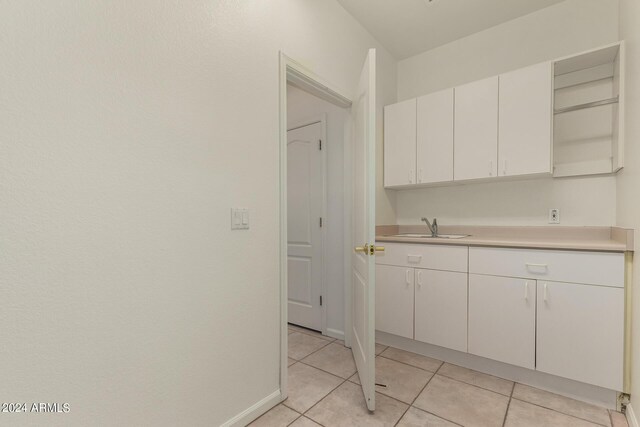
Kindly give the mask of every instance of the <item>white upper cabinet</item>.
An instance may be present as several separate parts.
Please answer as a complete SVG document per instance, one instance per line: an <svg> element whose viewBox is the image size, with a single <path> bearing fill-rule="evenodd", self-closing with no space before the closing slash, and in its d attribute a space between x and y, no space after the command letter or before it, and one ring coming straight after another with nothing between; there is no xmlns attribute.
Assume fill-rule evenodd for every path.
<svg viewBox="0 0 640 427"><path fill-rule="evenodd" d="M408 185L416 183L416 98L386 106L384 110L384 183L385 187Z"/></svg>
<svg viewBox="0 0 640 427"><path fill-rule="evenodd" d="M551 173L552 107L552 95L553 91L552 82L552 66L550 62L546 62L504 74L499 76L499 126L498 149L498 176L506 176Z"/></svg>
<svg viewBox="0 0 640 427"><path fill-rule="evenodd" d="M454 180L466 180L493 177L497 176L498 117L498 94L499 80L497 76L474 82L455 88L455 107Z"/></svg>
<svg viewBox="0 0 640 427"><path fill-rule="evenodd" d="M624 166L624 43L618 43L553 61L541 63L489 78L433 93L385 107L385 154L384 186L397 188L491 178L533 175L574 176L615 173Z"/></svg>
<svg viewBox="0 0 640 427"><path fill-rule="evenodd" d="M453 151L454 143L454 89L452 88L423 96L417 99L417 183L432 183L453 181L453 175L454 155Z"/></svg>

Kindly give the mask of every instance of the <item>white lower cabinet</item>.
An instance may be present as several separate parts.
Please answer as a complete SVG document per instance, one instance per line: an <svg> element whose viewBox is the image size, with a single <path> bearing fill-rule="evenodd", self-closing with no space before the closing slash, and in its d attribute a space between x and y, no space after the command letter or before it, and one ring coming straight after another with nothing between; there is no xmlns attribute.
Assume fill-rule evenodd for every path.
<svg viewBox="0 0 640 427"><path fill-rule="evenodd" d="M622 390L623 383L624 313L624 288L567 283L539 281L537 293L538 312L537 317L537 370L567 378L615 390Z"/></svg>
<svg viewBox="0 0 640 427"><path fill-rule="evenodd" d="M384 265L376 265L376 329L385 332L408 338L413 339L414 282L414 269L403 267Z"/></svg>
<svg viewBox="0 0 640 427"><path fill-rule="evenodd" d="M384 332L581 382L617 391L623 391L625 293L624 254L617 253L445 246L392 243L388 245L389 253L376 259L376 330Z"/></svg>
<svg viewBox="0 0 640 427"><path fill-rule="evenodd" d="M424 342L460 351L467 352L467 273L419 269L415 269L415 339Z"/></svg>
<svg viewBox="0 0 640 427"><path fill-rule="evenodd" d="M468 351L472 354L531 369L535 368L536 303L535 298L536 281L513 278L469 274L469 320Z"/></svg>

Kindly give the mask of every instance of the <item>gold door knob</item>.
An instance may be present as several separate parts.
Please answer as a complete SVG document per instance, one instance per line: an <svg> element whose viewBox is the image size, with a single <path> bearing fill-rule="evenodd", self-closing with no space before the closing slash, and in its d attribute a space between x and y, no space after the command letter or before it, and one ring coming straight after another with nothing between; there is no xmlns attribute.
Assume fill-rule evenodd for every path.
<svg viewBox="0 0 640 427"><path fill-rule="evenodd" d="M368 253L369 247L370 246L367 245L363 246L358 246L354 248L354 251L357 252Z"/></svg>
<svg viewBox="0 0 640 427"><path fill-rule="evenodd" d="M385 251L385 247L383 246L375 246L375 252L383 252Z"/></svg>

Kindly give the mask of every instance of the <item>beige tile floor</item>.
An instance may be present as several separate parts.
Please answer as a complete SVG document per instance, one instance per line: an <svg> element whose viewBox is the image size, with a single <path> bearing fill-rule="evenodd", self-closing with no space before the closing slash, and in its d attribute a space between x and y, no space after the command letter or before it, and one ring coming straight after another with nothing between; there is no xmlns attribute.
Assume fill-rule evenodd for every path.
<svg viewBox="0 0 640 427"><path fill-rule="evenodd" d="M345 343L290 324L289 331L289 370L288 399L253 422L251 426L283 427L344 426L397 426L401 427L430 426L436 427L455 426L511 427L538 426L570 427L589 426L628 427L623 415L603 408L430 358L377 344L376 349L376 381L387 387L376 386L376 411L372 414L366 408L351 350L344 347Z"/></svg>

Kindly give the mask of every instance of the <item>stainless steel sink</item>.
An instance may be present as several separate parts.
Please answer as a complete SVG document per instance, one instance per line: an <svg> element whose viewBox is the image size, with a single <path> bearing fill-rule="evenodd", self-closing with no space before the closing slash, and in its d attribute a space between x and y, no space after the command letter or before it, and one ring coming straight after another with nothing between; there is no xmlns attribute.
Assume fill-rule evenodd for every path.
<svg viewBox="0 0 640 427"><path fill-rule="evenodd" d="M458 239L462 238L469 237L469 235L461 234L439 234L435 237L429 234L409 233L400 234L393 235L390 237L395 237L418 238L431 238L454 239Z"/></svg>

